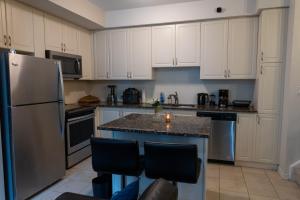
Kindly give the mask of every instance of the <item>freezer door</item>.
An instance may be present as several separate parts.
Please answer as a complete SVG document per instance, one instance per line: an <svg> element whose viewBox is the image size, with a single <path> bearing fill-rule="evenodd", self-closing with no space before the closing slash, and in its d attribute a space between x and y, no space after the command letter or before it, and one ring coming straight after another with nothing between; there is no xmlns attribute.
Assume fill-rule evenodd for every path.
<svg viewBox="0 0 300 200"><path fill-rule="evenodd" d="M63 127L64 125L59 113L62 107L59 103L49 103L45 104L39 104L35 105L14 107L11 109L12 113L12 145L14 161L13 163L14 167L15 195L17 200L25 199L49 185L53 183L64 176L65 172L65 159L64 138Z"/></svg>
<svg viewBox="0 0 300 200"><path fill-rule="evenodd" d="M14 54L9 54L9 65L11 102L11 105L15 106L18 105L25 105L38 103L51 102L63 100L61 93L62 85L60 74L59 67L54 60L51 60L22 55Z"/></svg>

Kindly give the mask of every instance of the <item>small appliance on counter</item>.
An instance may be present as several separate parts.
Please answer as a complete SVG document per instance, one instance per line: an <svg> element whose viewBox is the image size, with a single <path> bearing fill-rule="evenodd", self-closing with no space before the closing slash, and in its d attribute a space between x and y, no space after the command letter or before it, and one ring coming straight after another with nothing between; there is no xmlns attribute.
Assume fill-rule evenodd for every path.
<svg viewBox="0 0 300 200"><path fill-rule="evenodd" d="M107 103L110 104L114 104L112 103L116 104L117 102L117 97L115 93L116 85L109 85L106 87L108 87L110 91L107 97Z"/></svg>
<svg viewBox="0 0 300 200"><path fill-rule="evenodd" d="M236 107L246 107L244 108L249 107L250 107L251 101L249 100L234 100L232 103L233 106Z"/></svg>
<svg viewBox="0 0 300 200"><path fill-rule="evenodd" d="M219 92L219 99L218 106L222 108L226 108L228 106L229 100L229 90L225 89L220 89Z"/></svg>
<svg viewBox="0 0 300 200"><path fill-rule="evenodd" d="M212 94L210 95L209 96L209 105L211 106L215 106L216 104L216 95Z"/></svg>
<svg viewBox="0 0 300 200"><path fill-rule="evenodd" d="M126 89L123 93L123 104L140 104L141 100L141 95L140 91L135 88L130 88Z"/></svg>
<svg viewBox="0 0 300 200"><path fill-rule="evenodd" d="M100 102L99 98L91 95L89 95L84 97L83 97L79 99L78 104L81 106L92 106L96 104L100 103Z"/></svg>
<svg viewBox="0 0 300 200"><path fill-rule="evenodd" d="M209 95L206 93L199 93L197 94L198 98L198 105L205 105L209 103Z"/></svg>

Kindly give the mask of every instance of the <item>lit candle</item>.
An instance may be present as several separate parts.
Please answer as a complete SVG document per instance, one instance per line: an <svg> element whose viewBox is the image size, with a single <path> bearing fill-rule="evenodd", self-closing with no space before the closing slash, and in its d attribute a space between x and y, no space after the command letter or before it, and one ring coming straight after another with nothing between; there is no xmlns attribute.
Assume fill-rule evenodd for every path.
<svg viewBox="0 0 300 200"><path fill-rule="evenodd" d="M166 117L165 119L166 123L170 123L171 121L171 116L169 112L168 114L167 112Z"/></svg>

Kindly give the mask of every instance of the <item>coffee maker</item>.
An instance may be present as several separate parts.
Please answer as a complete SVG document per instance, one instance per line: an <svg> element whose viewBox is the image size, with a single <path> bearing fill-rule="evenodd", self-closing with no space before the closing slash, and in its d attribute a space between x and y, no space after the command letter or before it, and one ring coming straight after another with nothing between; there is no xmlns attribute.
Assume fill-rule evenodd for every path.
<svg viewBox="0 0 300 200"><path fill-rule="evenodd" d="M108 85L107 87L109 88L110 92L107 97L107 103L110 104L114 104L112 103L116 104L117 102L117 97L115 93L116 86L114 85Z"/></svg>
<svg viewBox="0 0 300 200"><path fill-rule="evenodd" d="M218 106L222 108L226 108L228 106L229 98L229 90L225 89L220 89L219 92L219 99Z"/></svg>

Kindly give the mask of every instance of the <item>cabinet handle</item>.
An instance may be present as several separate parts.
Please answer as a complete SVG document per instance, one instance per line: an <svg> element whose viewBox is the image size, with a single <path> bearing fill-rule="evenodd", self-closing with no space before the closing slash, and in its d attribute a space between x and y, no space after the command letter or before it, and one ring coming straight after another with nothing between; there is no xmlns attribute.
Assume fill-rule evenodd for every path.
<svg viewBox="0 0 300 200"><path fill-rule="evenodd" d="M64 42L64 52L66 52L66 44Z"/></svg>
<svg viewBox="0 0 300 200"><path fill-rule="evenodd" d="M226 76L230 77L231 76L231 72L229 68L228 73L228 75Z"/></svg>
<svg viewBox="0 0 300 200"><path fill-rule="evenodd" d="M264 61L264 56L263 58L264 54L263 51L262 53L261 51L261 61Z"/></svg>
<svg viewBox="0 0 300 200"><path fill-rule="evenodd" d="M263 73L263 65L261 65L261 67L260 72L262 76Z"/></svg>
<svg viewBox="0 0 300 200"><path fill-rule="evenodd" d="M178 58L176 58L175 60L175 64L177 67L178 63Z"/></svg>
<svg viewBox="0 0 300 200"><path fill-rule="evenodd" d="M257 115L257 122L260 126L260 117L261 116Z"/></svg>
<svg viewBox="0 0 300 200"><path fill-rule="evenodd" d="M172 61L173 65L174 67L175 65L175 61L174 57Z"/></svg>
<svg viewBox="0 0 300 200"><path fill-rule="evenodd" d="M237 116L237 124L239 124L239 116Z"/></svg>
<svg viewBox="0 0 300 200"><path fill-rule="evenodd" d="M227 70L224 70L224 77L227 78Z"/></svg>
<svg viewBox="0 0 300 200"><path fill-rule="evenodd" d="M132 78L132 72L130 72L130 78Z"/></svg>
<svg viewBox="0 0 300 200"><path fill-rule="evenodd" d="M4 44L6 47L7 43L7 37L8 36L4 35Z"/></svg>
<svg viewBox="0 0 300 200"><path fill-rule="evenodd" d="M61 45L61 51L64 52L64 47L62 42Z"/></svg>
<svg viewBox="0 0 300 200"><path fill-rule="evenodd" d="M109 78L109 74L110 73L106 72L106 78Z"/></svg>
<svg viewBox="0 0 300 200"><path fill-rule="evenodd" d="M9 38L9 45L11 48L11 36L7 37Z"/></svg>

